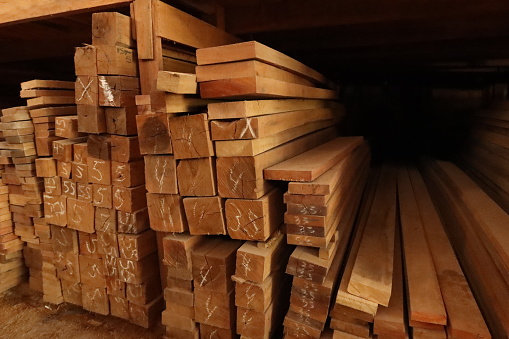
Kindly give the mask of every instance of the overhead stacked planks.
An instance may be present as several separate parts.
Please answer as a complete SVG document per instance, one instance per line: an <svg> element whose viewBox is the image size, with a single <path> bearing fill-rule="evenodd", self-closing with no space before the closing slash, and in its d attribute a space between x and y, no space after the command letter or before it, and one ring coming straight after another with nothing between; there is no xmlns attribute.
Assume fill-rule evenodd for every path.
<svg viewBox="0 0 509 339"><path fill-rule="evenodd" d="M291 255L285 271L294 276L289 310L284 322L286 336L320 338L326 334L326 330L330 306L338 287L340 271L353 227L369 168L369 150L362 137L339 137L264 170L264 179L290 181L284 200L286 204L285 223L288 244L299 245Z"/></svg>
<svg viewBox="0 0 509 339"><path fill-rule="evenodd" d="M509 170L509 103L506 84L498 84L489 89L489 101L487 107L475 111L472 115L472 123L471 142L463 151L460 155L460 164L503 209L509 213L509 185L507 179L507 174Z"/></svg>
<svg viewBox="0 0 509 339"><path fill-rule="evenodd" d="M425 177L445 223L447 233L456 252L474 293L488 325L495 338L508 338L508 311L501 301L506 299L509 291L507 275L508 271L506 259L508 246L505 244L508 239L506 226L509 215L498 205L465 173L451 163L442 161L429 160L424 163L423 169Z"/></svg>

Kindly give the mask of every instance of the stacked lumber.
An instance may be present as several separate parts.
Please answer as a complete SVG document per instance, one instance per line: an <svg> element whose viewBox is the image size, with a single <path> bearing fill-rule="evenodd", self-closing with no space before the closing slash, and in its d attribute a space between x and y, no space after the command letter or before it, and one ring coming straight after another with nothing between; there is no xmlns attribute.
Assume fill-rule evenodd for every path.
<svg viewBox="0 0 509 339"><path fill-rule="evenodd" d="M509 186L506 179L509 168L509 100L507 100L507 85L494 88L488 107L475 111L472 116L473 128L471 134L471 141L467 148L460 155L460 164L497 203L507 212L509 212Z"/></svg>
<svg viewBox="0 0 509 339"><path fill-rule="evenodd" d="M426 160L423 166L425 177L445 223L447 232L455 251L468 279L479 306L494 337L499 338L506 338L509 334L509 314L505 305L500 301L507 300L509 293L509 284L507 263L508 239L508 229L509 215L492 199L465 173L453 164L448 162L432 160ZM469 316L468 321L474 323Z"/></svg>
<svg viewBox="0 0 509 339"><path fill-rule="evenodd" d="M288 191L283 198L286 204L285 223L288 243L298 245L291 255L286 270L287 274L294 275L289 309L284 322L286 334L291 337L302 335L318 339L325 334L331 302L337 290L339 279L339 272L347 248L369 169L369 150L362 137L339 137L264 170L264 179L289 181Z"/></svg>
<svg viewBox="0 0 509 339"><path fill-rule="evenodd" d="M27 97L27 106L34 125L35 143L38 156L52 156L52 142L64 138L77 137L77 127L74 85L73 81L45 80L39 80L37 79L21 83L21 97Z"/></svg>
<svg viewBox="0 0 509 339"><path fill-rule="evenodd" d="M289 307L288 303L291 289L291 277L285 274L284 269L287 265L289 257L294 248L286 243L284 235L278 231L265 242L247 241L237 250L235 275L231 277L235 283L235 304L237 308L237 333L247 339L280 337L282 328L280 326Z"/></svg>

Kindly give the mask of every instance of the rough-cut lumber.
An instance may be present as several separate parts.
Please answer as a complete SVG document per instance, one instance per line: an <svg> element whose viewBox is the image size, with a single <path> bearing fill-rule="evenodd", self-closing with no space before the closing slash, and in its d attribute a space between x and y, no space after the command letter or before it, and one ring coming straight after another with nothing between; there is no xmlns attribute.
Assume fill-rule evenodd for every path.
<svg viewBox="0 0 509 339"><path fill-rule="evenodd" d="M332 140L308 151L264 170L264 178L268 180L303 181L312 181L318 177L348 155L363 142L363 137L341 137Z"/></svg>
<svg viewBox="0 0 509 339"><path fill-rule="evenodd" d="M260 138L245 140L237 140L215 141L216 156L221 157L254 156L269 150L302 136L316 131L325 128L332 126L337 123L337 119L330 119L326 120L321 120L309 123L273 134L269 136Z"/></svg>
<svg viewBox="0 0 509 339"><path fill-rule="evenodd" d="M48 80L43 80L35 79L30 81L22 82L21 85L21 90L38 89L74 89L74 83L70 81Z"/></svg>
<svg viewBox="0 0 509 339"><path fill-rule="evenodd" d="M258 199L271 190L271 184L263 179L263 169L290 158L333 138L337 135L334 128L329 128L299 138L280 146L253 157L238 157L218 158L216 163L217 169L218 190L220 197L235 198L247 198Z"/></svg>
<svg viewBox="0 0 509 339"><path fill-rule="evenodd" d="M180 160L177 166L177 180L179 193L183 196L215 196L217 193L215 158L207 157L208 158L186 159Z"/></svg>
<svg viewBox="0 0 509 339"><path fill-rule="evenodd" d="M115 12L103 12L101 13L92 13L92 45L115 45L129 48L135 46L131 30L131 17Z"/></svg>
<svg viewBox="0 0 509 339"><path fill-rule="evenodd" d="M169 124L170 133L173 147L173 152L176 159L202 158L206 157L210 157L214 155L214 150L209 131L209 124L207 118L207 114L203 113L204 114L199 114L177 117L170 119Z"/></svg>
<svg viewBox="0 0 509 339"><path fill-rule="evenodd" d="M195 95L186 95L182 94L168 93L161 91L152 91L150 94L151 110L156 113L184 113L205 111L205 107L214 100L203 99Z"/></svg>
<svg viewBox="0 0 509 339"><path fill-rule="evenodd" d="M225 140L254 139L261 138L273 135L297 127L313 123L318 121L339 118L339 114L332 109L327 108L323 109L319 109L295 111L250 118L227 121L211 121L211 135L213 140Z"/></svg>
<svg viewBox="0 0 509 339"><path fill-rule="evenodd" d="M140 152L143 154L171 154L173 151L172 144L170 136L169 123L170 114L160 113L156 114L136 115L136 121L140 145Z"/></svg>
<svg viewBox="0 0 509 339"><path fill-rule="evenodd" d="M249 60L247 61L243 61L201 66L196 67L196 77L198 82L202 82L233 78L238 78L254 76L258 76L307 86L313 86L312 82L300 76L269 64L254 60Z"/></svg>
<svg viewBox="0 0 509 339"><path fill-rule="evenodd" d="M229 44L239 42L239 39L225 32L190 15L162 2L157 2L155 10L158 13L156 26L157 28L157 36L188 46L196 48L201 48Z"/></svg>
<svg viewBox="0 0 509 339"><path fill-rule="evenodd" d="M188 227L183 204L183 199L180 195L161 194L147 193L147 201L148 211L150 218L150 225L153 230L161 232L178 232L178 233L186 231Z"/></svg>
<svg viewBox="0 0 509 339"><path fill-rule="evenodd" d="M406 285L408 293L408 307L410 320L419 322L435 324L446 325L447 321L447 316L435 269L424 230L416 199L406 167L401 167L398 172L398 188L399 206L402 234L402 241L404 254Z"/></svg>
<svg viewBox="0 0 509 339"><path fill-rule="evenodd" d="M135 106L129 107L108 107L104 108L104 117L106 128L106 132L110 134L125 135L133 135L137 134L136 120L136 116L137 110Z"/></svg>
<svg viewBox="0 0 509 339"><path fill-rule="evenodd" d="M198 65L205 65L255 59L300 75L321 84L330 84L330 82L321 74L294 59L264 45L255 41L249 41L230 45L200 49L197 50L197 59Z"/></svg>
<svg viewBox="0 0 509 339"><path fill-rule="evenodd" d="M202 98L215 99L224 99L228 98L232 99L269 98L295 98L331 100L338 99L338 94L333 90L312 87L256 76L251 77L235 78L205 82L200 83L200 93Z"/></svg>
<svg viewBox="0 0 509 339"><path fill-rule="evenodd" d="M226 235L226 223L224 213L224 200L219 197L190 197L185 199L183 201L190 234L195 235L207 234L208 235Z"/></svg>
<svg viewBox="0 0 509 339"><path fill-rule="evenodd" d="M144 157L145 163L145 167L146 187L148 192L153 193L176 194L178 193L177 183L176 164L175 157L168 155L148 155Z"/></svg>
<svg viewBox="0 0 509 339"><path fill-rule="evenodd" d="M279 228L283 221L284 206L283 205L282 193L279 189L275 189L259 199L227 199L225 209L226 223L229 236L234 239L246 240L265 241Z"/></svg>
<svg viewBox="0 0 509 339"><path fill-rule="evenodd" d="M193 236L185 234L171 234L173 235L168 235L163 238L163 249L164 256L163 261L165 265L169 266L170 271L174 276L178 276L182 279L191 280L193 279L193 273L192 255L194 248L202 243L206 240L204 236Z"/></svg>
<svg viewBox="0 0 509 339"><path fill-rule="evenodd" d="M480 338L490 338L491 336L470 289L445 231L443 225L427 189L422 177L416 169L409 169L410 175L414 192L418 198L417 201L424 228L436 271L447 313L448 321L447 329L449 334L454 337L460 338L470 336ZM455 279L449 277L454 271Z"/></svg>
<svg viewBox="0 0 509 339"><path fill-rule="evenodd" d="M392 167L385 164L382 169L376 193L372 207L358 252L348 286L348 292L382 305L387 307L391 294L393 270L394 240L396 221L396 170Z"/></svg>
<svg viewBox="0 0 509 339"><path fill-rule="evenodd" d="M196 75L188 73L184 73L165 71L159 71L157 79L157 90L162 91L179 94L197 94L197 88Z"/></svg>

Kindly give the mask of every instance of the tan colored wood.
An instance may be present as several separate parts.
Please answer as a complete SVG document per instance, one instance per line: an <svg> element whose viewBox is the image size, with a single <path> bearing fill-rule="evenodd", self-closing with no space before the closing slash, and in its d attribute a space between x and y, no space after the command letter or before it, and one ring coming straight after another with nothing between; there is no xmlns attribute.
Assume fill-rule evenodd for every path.
<svg viewBox="0 0 509 339"><path fill-rule="evenodd" d="M103 12L101 13L92 13L92 45L113 45L130 48L136 46L132 37L131 26L131 17L115 12Z"/></svg>
<svg viewBox="0 0 509 339"><path fill-rule="evenodd" d="M80 280L82 284L93 287L106 288L106 282L104 274L104 266L103 262L100 258L96 258L89 256L83 255L79 255Z"/></svg>
<svg viewBox="0 0 509 339"><path fill-rule="evenodd" d="M239 42L239 39L219 29L192 16L162 2L158 2L154 10L158 13L157 28L156 35L161 37L190 47L199 48L215 46ZM166 18L172 18L171 22Z"/></svg>
<svg viewBox="0 0 509 339"><path fill-rule="evenodd" d="M113 208L112 185L103 185L94 183L92 186L92 202L93 206L105 208L109 209Z"/></svg>
<svg viewBox="0 0 509 339"><path fill-rule="evenodd" d="M139 150L139 140L137 136L125 136L113 135L110 137L111 145L111 160L117 162L127 163L133 161L141 159L142 157Z"/></svg>
<svg viewBox="0 0 509 339"><path fill-rule="evenodd" d="M24 90L20 90L20 97L23 98L32 98L44 96L74 96L74 91L65 89L28 89Z"/></svg>
<svg viewBox="0 0 509 339"><path fill-rule="evenodd" d="M96 106L99 104L99 84L97 76L90 76L82 75L77 77L76 81L75 94L75 104Z"/></svg>
<svg viewBox="0 0 509 339"><path fill-rule="evenodd" d="M338 99L338 94L333 90L312 87L256 76L251 77L233 78L204 82L200 83L200 93L203 98L214 99L226 99L277 98L293 98L316 99L331 100Z"/></svg>
<svg viewBox="0 0 509 339"><path fill-rule="evenodd" d="M399 169L398 176L398 190L400 214L402 233L402 241L404 253L405 273L408 301L409 318L413 321L443 325L447 325L447 316L435 269L424 231L420 213L407 169L404 167Z"/></svg>
<svg viewBox="0 0 509 339"><path fill-rule="evenodd" d="M140 159L128 163L112 161L111 164L112 180L112 184L114 185L126 187L133 187L145 184L144 167L144 161Z"/></svg>
<svg viewBox="0 0 509 339"><path fill-rule="evenodd" d="M35 80L26 81L21 83L21 90L38 89L74 89L74 87L73 82L69 81L50 80L46 80L34 79Z"/></svg>
<svg viewBox="0 0 509 339"><path fill-rule="evenodd" d="M172 276L179 277L180 279L193 280L193 274L192 253L197 246L204 242L205 238L204 236L193 236L185 234L173 234L164 237L163 242L164 254L163 263L170 267L168 274Z"/></svg>
<svg viewBox="0 0 509 339"><path fill-rule="evenodd" d="M209 126L207 118L207 114L197 114L193 115L176 117L169 120L170 135L171 137L173 148L173 152L176 159L184 159L210 157L214 155L214 150L209 131Z"/></svg>
<svg viewBox="0 0 509 339"><path fill-rule="evenodd" d="M169 154L174 153L170 136L169 123L169 119L172 115L161 113L155 114L137 115L136 119L138 130L140 149L141 154Z"/></svg>
<svg viewBox="0 0 509 339"><path fill-rule="evenodd" d="M215 164L215 159L211 157L206 158L188 159L183 159L178 162L177 169L177 181L179 194L183 196L215 196L217 193L217 188Z"/></svg>
<svg viewBox="0 0 509 339"><path fill-rule="evenodd" d="M63 195L69 198L75 198L77 197L77 193L76 182L69 179L63 178L62 181L62 195Z"/></svg>
<svg viewBox="0 0 509 339"><path fill-rule="evenodd" d="M205 111L208 104L216 101L214 100L203 99L195 95L191 95L168 93L161 91L150 91L151 105L151 111L158 113L178 113L201 112Z"/></svg>
<svg viewBox="0 0 509 339"><path fill-rule="evenodd" d="M98 76L98 105L109 107L130 107L135 106L135 96L139 94L139 79L134 77L120 76Z"/></svg>
<svg viewBox="0 0 509 339"><path fill-rule="evenodd" d="M151 229L136 235L126 234L118 234L118 240L120 252L120 256L127 259L134 260L139 260L148 255L152 253L157 250L155 233ZM129 287L128 290L129 293Z"/></svg>
<svg viewBox="0 0 509 339"><path fill-rule="evenodd" d="M225 206L226 222L229 236L234 239L246 240L265 241L278 229L283 222L283 213L284 209L282 196L282 192L278 189L275 189L259 199L228 199Z"/></svg>
<svg viewBox="0 0 509 339"><path fill-rule="evenodd" d="M88 166L86 165L81 164L73 162L72 161L71 173L72 179L77 182L85 184L86 183L88 183Z"/></svg>
<svg viewBox="0 0 509 339"><path fill-rule="evenodd" d="M115 185L113 187L113 207L117 210L132 213L146 207L147 206L146 191L145 185L141 185L133 187L123 187Z"/></svg>
<svg viewBox="0 0 509 339"><path fill-rule="evenodd" d="M195 72L196 64L190 62L184 61L163 55L162 59L163 67L163 71L167 71L183 73L194 74Z"/></svg>
<svg viewBox="0 0 509 339"><path fill-rule="evenodd" d="M125 135L123 136L134 135L137 133L136 122L136 107L107 107L104 109L105 115L106 132L110 134Z"/></svg>
<svg viewBox="0 0 509 339"><path fill-rule="evenodd" d="M394 168L387 166L383 166L378 188L362 239L348 286L348 292L369 300L376 302L387 307L391 295L393 264L396 199L396 174ZM384 221L380 225L380 220ZM384 239L383 243L379 239Z"/></svg>
<svg viewBox="0 0 509 339"><path fill-rule="evenodd" d="M135 50L130 49L117 46L93 46L96 50L97 74L100 75L113 75L136 76L138 75L137 55Z"/></svg>
<svg viewBox="0 0 509 339"><path fill-rule="evenodd" d="M249 41L247 42L239 43L226 46L222 46L197 50L197 60L199 65L203 65L214 64L253 59L258 60L300 75L318 83L325 84L331 84L324 76L294 59L287 56L256 41Z"/></svg>
<svg viewBox="0 0 509 339"><path fill-rule="evenodd" d="M147 193L147 199L148 211L151 223L151 228L156 231L165 232L175 232L180 233L185 231L188 229L187 220L185 217L183 202L183 198L179 195L161 194Z"/></svg>
<svg viewBox="0 0 509 339"><path fill-rule="evenodd" d="M269 64L255 60L249 60L245 61L233 62L202 66L198 66L196 69L196 73L198 82L202 82L233 78L238 78L256 76L267 78L308 86L315 86L312 82L300 76Z"/></svg>
<svg viewBox="0 0 509 339"><path fill-rule="evenodd" d="M31 110L39 108L49 107L53 106L68 105L75 104L75 98L67 96L42 96L44 97L39 97L27 99L27 108Z"/></svg>
<svg viewBox="0 0 509 339"><path fill-rule="evenodd" d="M150 224L148 212L148 208L144 208L134 212L128 212L118 211L117 215L118 225L118 231L122 233L137 234L149 228L150 228Z"/></svg>
<svg viewBox="0 0 509 339"><path fill-rule="evenodd" d="M104 315L109 315L109 301L108 296L106 292L106 288L102 288L85 285L82 285L83 309L96 313Z"/></svg>
<svg viewBox="0 0 509 339"><path fill-rule="evenodd" d="M90 203L72 198L67 198L67 223L69 228L84 232L90 233L94 233L94 219L89 216L94 215L94 206Z"/></svg>
<svg viewBox="0 0 509 339"><path fill-rule="evenodd" d="M229 293L219 292L212 290L203 288L195 287L195 317L197 322L226 329L234 328L235 324L235 318L234 291L230 291Z"/></svg>
<svg viewBox="0 0 509 339"><path fill-rule="evenodd" d="M195 289L195 294L197 289L214 291L214 292L227 294L233 290L234 285L231 277L235 272L235 261L237 249L242 245L241 241L222 239L218 238L217 240L209 244L206 242L195 247L192 253L193 277ZM198 303L198 297L197 295L194 302ZM200 303L206 303L206 300L201 300ZM198 305L195 311L198 312ZM231 295L233 301L234 295Z"/></svg>
<svg viewBox="0 0 509 339"><path fill-rule="evenodd" d="M158 273L159 268L158 263L157 256L157 252L144 257L140 261L135 261L123 258L118 258L117 262L118 266L119 279L127 283L140 284L146 281L153 276Z"/></svg>
<svg viewBox="0 0 509 339"><path fill-rule="evenodd" d="M55 118L55 135L59 137L70 138L70 139L79 137L78 126L78 120L77 116L61 116Z"/></svg>
<svg viewBox="0 0 509 339"><path fill-rule="evenodd" d="M148 155L144 157L145 165L146 186L148 193L178 194L176 169L177 165L174 157L170 155Z"/></svg>
<svg viewBox="0 0 509 339"><path fill-rule="evenodd" d="M103 107L87 105L77 105L78 127L78 132L89 133L93 133L97 134L106 132L106 123L105 110Z"/></svg>
<svg viewBox="0 0 509 339"><path fill-rule="evenodd" d="M272 272L278 271L286 266L289 257L293 248L285 243L283 235L280 234L275 236L274 242L273 240L268 248L261 248L257 246L255 242L246 242L238 249L237 254L235 277L238 279L242 279L260 284L272 274Z"/></svg>
<svg viewBox="0 0 509 339"><path fill-rule="evenodd" d="M160 297L145 305L139 305L135 303L129 302L129 308L130 322L145 328L149 328L153 326L158 320L162 310L164 309L164 301L161 295Z"/></svg>
<svg viewBox="0 0 509 339"><path fill-rule="evenodd" d="M75 73L78 77L83 75L88 76L97 76L97 49L90 45L82 47L78 47L76 48L74 57Z"/></svg>
<svg viewBox="0 0 509 339"><path fill-rule="evenodd" d="M416 169L409 169L412 184L417 200L424 228L436 271L448 317L447 331L451 336L458 337L465 336L469 334L481 338L489 338L490 335L483 318L462 271L452 247L446 234L441 220L434 206L428 191L422 177ZM458 278L452 281L448 278L450 272L455 272Z"/></svg>
<svg viewBox="0 0 509 339"><path fill-rule="evenodd" d="M44 196L44 202L45 218L47 223L62 226L67 226L67 216L66 212L67 200L65 196L54 196L46 194Z"/></svg>
<svg viewBox="0 0 509 339"><path fill-rule="evenodd" d="M317 321L304 316L304 315L291 311L289 311L285 317L283 324L286 332L287 329L295 331L298 333L298 337L304 336L304 338L320 338L323 328L324 324Z"/></svg>
<svg viewBox="0 0 509 339"><path fill-rule="evenodd" d="M228 198L241 198L258 199L271 190L271 184L263 179L263 169L292 157L308 150L319 144L334 138L336 131L332 128L328 128L305 136L294 140L285 144L253 157L242 157L218 158L216 164L217 168L218 190L220 196Z"/></svg>
<svg viewBox="0 0 509 339"><path fill-rule="evenodd" d="M271 136L293 128L323 120L338 119L339 115L333 109L322 109L295 111L236 120L227 122L223 121L211 121L211 134L213 140L255 139Z"/></svg>
<svg viewBox="0 0 509 339"><path fill-rule="evenodd" d="M332 318L331 321L331 329L349 334L355 336L363 338L369 338L370 334L370 326L364 322L357 320L353 319L352 321L348 321L340 320Z"/></svg>
<svg viewBox="0 0 509 339"><path fill-rule="evenodd" d="M274 148L297 138L324 128L332 126L338 121L334 119L316 121L282 131L272 135L255 139L243 140L235 140L215 141L216 156L220 157L253 156L254 156Z"/></svg>
<svg viewBox="0 0 509 339"><path fill-rule="evenodd" d="M167 71L159 71L157 79L157 90L162 91L179 94L197 94L197 86L196 75L188 73L184 73Z"/></svg>
<svg viewBox="0 0 509 339"><path fill-rule="evenodd" d="M264 178L271 180L302 181L310 181L314 180L352 152L356 148L362 143L363 137L343 137L337 138L317 147L264 170Z"/></svg>
<svg viewBox="0 0 509 339"><path fill-rule="evenodd" d="M412 337L416 339L443 339L447 338L447 334L446 333L443 329L438 331L437 330L433 330L417 328L413 328L412 331Z"/></svg>
<svg viewBox="0 0 509 339"><path fill-rule="evenodd" d="M40 177L45 177L45 178L58 176L57 175L56 163L55 159L51 158L38 158L40 159L36 159L35 163L37 167L37 176Z"/></svg>
<svg viewBox="0 0 509 339"><path fill-rule="evenodd" d="M184 198L183 202L190 234L195 235L199 235L203 234L210 235L226 235L226 225L224 207L224 199L217 197L193 197L191 198Z"/></svg>

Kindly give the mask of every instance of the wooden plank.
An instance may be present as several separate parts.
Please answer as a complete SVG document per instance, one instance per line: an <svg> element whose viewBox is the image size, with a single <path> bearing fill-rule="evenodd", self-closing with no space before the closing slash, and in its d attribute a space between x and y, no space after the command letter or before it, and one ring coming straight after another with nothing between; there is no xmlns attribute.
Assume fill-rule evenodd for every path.
<svg viewBox="0 0 509 339"><path fill-rule="evenodd" d="M151 221L150 225L153 230L161 232L175 232L180 233L186 231L188 227L183 204L183 198L178 195L161 194L147 193L147 199L148 211Z"/></svg>
<svg viewBox="0 0 509 339"><path fill-rule="evenodd" d="M93 133L97 134L106 132L106 125L105 110L103 107L87 105L77 105L78 125L78 131L85 133Z"/></svg>
<svg viewBox="0 0 509 339"><path fill-rule="evenodd" d="M157 24L157 30L155 35L184 45L196 48L201 48L229 44L239 42L239 39L219 29L196 18L162 2L158 2L154 10L158 13Z"/></svg>
<svg viewBox="0 0 509 339"><path fill-rule="evenodd" d="M179 279L192 280L193 278L193 272L192 253L197 246L204 242L205 238L204 236L193 236L185 234L172 234L164 237L163 241L164 254L163 263L171 268L168 272L169 275L181 278Z"/></svg>
<svg viewBox="0 0 509 339"><path fill-rule="evenodd" d="M203 234L208 235L226 235L226 223L224 213L224 199L217 197L190 197L183 200L183 201L190 234L195 235L199 235Z"/></svg>
<svg viewBox="0 0 509 339"><path fill-rule="evenodd" d="M371 209L375 194L378 181L378 173L375 171L367 188L360 210L360 216L357 222L355 233L353 241L345 268L336 298L334 306L331 312L331 317L339 319L343 314L347 314L361 320L372 322L375 314L377 313L378 303L364 299L352 294L347 291L348 284L355 264L355 260L361 243L362 238Z"/></svg>
<svg viewBox="0 0 509 339"><path fill-rule="evenodd" d="M28 89L26 90L21 90L20 93L20 97L23 98L33 98L43 96L73 96L75 95L73 90L61 89Z"/></svg>
<svg viewBox="0 0 509 339"><path fill-rule="evenodd" d="M169 120L169 127L173 148L173 152L176 159L202 158L214 156L214 150L210 135L207 114L203 113L204 114L199 114L177 117L173 118Z"/></svg>
<svg viewBox="0 0 509 339"><path fill-rule="evenodd" d="M45 80L33 79L35 80L26 81L21 83L21 90L38 89L67 89L74 90L74 83L70 81L49 80Z"/></svg>
<svg viewBox="0 0 509 339"><path fill-rule="evenodd" d="M294 128L316 122L321 120L340 119L338 112L332 109L327 108L321 109L294 111L257 117L242 119L231 121L211 121L211 132L212 140L226 140L249 139L255 139L269 136Z"/></svg>
<svg viewBox="0 0 509 339"><path fill-rule="evenodd" d="M261 197L270 191L271 185L263 179L263 169L292 157L308 150L319 144L329 140L336 136L336 131L332 128L328 128L299 138L285 144L253 157L238 157L218 158L216 164L217 168L218 190L220 196L228 198L243 198L256 199Z"/></svg>
<svg viewBox="0 0 509 339"><path fill-rule="evenodd" d="M247 140L237 140L215 141L216 156L219 157L255 156L269 150L302 136L334 125L337 123L337 119L330 119L326 120L322 120L309 123L296 127L265 137Z"/></svg>
<svg viewBox="0 0 509 339"><path fill-rule="evenodd" d="M363 137L340 137L332 140L308 151L264 170L264 178L270 180L301 181L312 181L325 172L349 154L363 142Z"/></svg>
<svg viewBox="0 0 509 339"><path fill-rule="evenodd" d="M205 65L255 59L273 65L308 78L308 79L317 83L330 85L330 81L326 79L323 75L294 59L256 41L250 41L226 46L221 46L197 50L197 59L198 65Z"/></svg>
<svg viewBox="0 0 509 339"><path fill-rule="evenodd" d="M178 194L176 169L177 165L174 157L169 155L154 155L148 156L148 155L144 157L145 163L145 167L146 187L148 192L153 193L174 194Z"/></svg>
<svg viewBox="0 0 509 339"><path fill-rule="evenodd" d="M270 192L259 199L228 199L225 206L226 224L229 236L234 239L261 241L266 241L280 226L283 222L283 213L284 209L282 196L282 192L279 189L275 189Z"/></svg>
<svg viewBox="0 0 509 339"><path fill-rule="evenodd" d="M154 90L150 92L151 106L152 111L156 113L179 113L200 112L204 112L207 104L217 101L215 100L204 99L195 95L177 94Z"/></svg>
<svg viewBox="0 0 509 339"><path fill-rule="evenodd" d="M407 169L405 167L399 169L398 178L398 190L402 236L402 241L404 253L406 286L408 295L408 307L410 320L415 321L443 325L447 325L447 316L435 269L424 231L422 222L415 196Z"/></svg>
<svg viewBox="0 0 509 339"><path fill-rule="evenodd" d="M235 317L236 319L234 300L234 292L233 290L228 293L220 292L208 289L197 287L195 287L195 317L197 322L204 324L226 329L231 329L235 327Z"/></svg>
<svg viewBox="0 0 509 339"><path fill-rule="evenodd" d="M157 90L162 91L179 94L196 94L198 86L196 80L196 75L188 73L175 72L169 71L159 71L157 78Z"/></svg>
<svg viewBox="0 0 509 339"><path fill-rule="evenodd" d="M138 76L138 70L137 55L135 50L118 46L94 46L97 54L97 75L111 75Z"/></svg>
<svg viewBox="0 0 509 339"><path fill-rule="evenodd" d="M51 17L69 15L72 13L89 12L93 10L102 10L113 7L119 7L128 4L131 0L93 0L87 3L86 4L80 1L72 1L68 2L64 5L58 1L50 1L43 3L32 0L19 3L6 5L0 7L0 21L3 25L36 20Z"/></svg>
<svg viewBox="0 0 509 339"><path fill-rule="evenodd" d="M269 64L255 60L249 60L247 61L242 61L200 66L196 66L196 78L199 83L204 82L232 78L238 78L256 76L267 78L308 86L315 86L312 82L300 76Z"/></svg>
<svg viewBox="0 0 509 339"><path fill-rule="evenodd" d="M215 196L217 193L217 187L215 159L211 157L206 157L208 158L184 159L180 160L177 166L177 180L179 193L183 196Z"/></svg>
<svg viewBox="0 0 509 339"><path fill-rule="evenodd" d="M317 99L331 100L338 99L338 95L335 91L331 90L306 86L295 84L273 79L254 76L255 77L234 78L204 82L200 83L200 91L202 98L215 99L240 99L263 98L294 98Z"/></svg>
<svg viewBox="0 0 509 339"><path fill-rule="evenodd" d="M136 119L140 144L140 150L141 154L171 154L173 151L170 135L169 124L169 119L171 115L163 113L154 114L138 115L137 114Z"/></svg>
<svg viewBox="0 0 509 339"><path fill-rule="evenodd" d="M104 108L104 116L106 128L106 132L109 134L115 134L127 136L130 135L134 135L137 133L136 120L136 107L108 107Z"/></svg>
<svg viewBox="0 0 509 339"><path fill-rule="evenodd" d="M220 102L208 104L208 114L210 120L233 119L249 118L249 117L294 111L327 108L336 108L340 109L343 107L340 104L332 101L299 99L286 99L272 100L267 100L236 101L228 102Z"/></svg>
<svg viewBox="0 0 509 339"><path fill-rule="evenodd" d="M348 286L348 292L387 307L390 298L392 286L394 243L396 204L396 176L395 169L387 165L382 168L379 183L373 204L366 226L353 269Z"/></svg>
<svg viewBox="0 0 509 339"><path fill-rule="evenodd" d="M104 12L100 13L92 13L92 45L112 45L130 48L135 47L135 43L133 39L133 35L131 29L131 17L115 12Z"/></svg>

